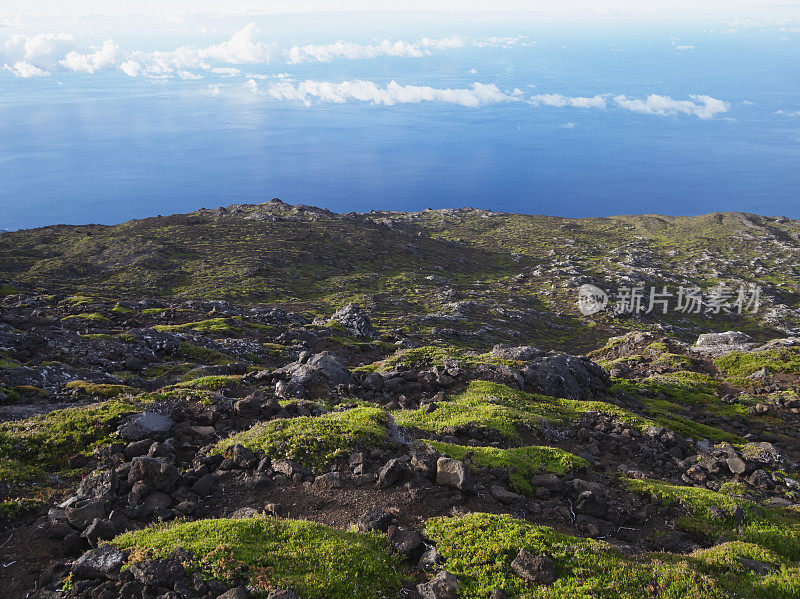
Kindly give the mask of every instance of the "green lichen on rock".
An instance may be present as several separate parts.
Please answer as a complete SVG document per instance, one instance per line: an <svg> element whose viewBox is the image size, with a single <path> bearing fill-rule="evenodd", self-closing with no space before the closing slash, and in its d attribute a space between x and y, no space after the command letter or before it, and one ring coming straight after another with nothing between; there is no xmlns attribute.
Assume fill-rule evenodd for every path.
<svg viewBox="0 0 800 599"><path fill-rule="evenodd" d="M298 520L282 520L254 517L244 519L214 519L156 526L118 536L112 542L117 548L130 550L135 559L164 557L172 550L180 547L191 552L195 558L187 565L190 572L198 572L207 579L218 579L230 584L240 572L247 576L258 597L265 597L270 589L289 588L305 599L392 599L404 582L399 558L389 552L386 535L337 530L321 524Z"/></svg>

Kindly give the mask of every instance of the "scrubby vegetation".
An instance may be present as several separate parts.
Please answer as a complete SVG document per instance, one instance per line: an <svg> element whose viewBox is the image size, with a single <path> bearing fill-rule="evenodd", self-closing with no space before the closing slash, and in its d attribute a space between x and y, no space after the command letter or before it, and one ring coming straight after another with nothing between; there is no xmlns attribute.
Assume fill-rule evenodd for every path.
<svg viewBox="0 0 800 599"><path fill-rule="evenodd" d="M547 527L528 524L508 516L475 513L459 517L434 519L427 522L426 530L446 559L448 569L458 575L461 586L459 597L475 599L487 596L494 589L501 589L510 597L525 598L602 596L610 598L691 597L702 599L721 599L732 596L789 598L800 591L800 568L779 555L756 545L744 543L729 543L688 555L651 554L635 558L626 557L605 542L566 535ZM530 586L511 572L510 563L522 548L535 555L547 554L555 561L558 579L550 586ZM759 560L775 568L775 572L766 576L756 575L741 565L740 558Z"/></svg>
<svg viewBox="0 0 800 599"><path fill-rule="evenodd" d="M133 550L134 559L146 557L164 557L173 549L180 547L193 553L194 559L188 564L189 570L199 572L205 577L231 582L242 572L249 576L250 585L263 597L276 588L292 588L305 599L377 599L394 597L403 580L398 558L388 552L386 538L378 534L340 531L318 524L304 521L282 520L255 517L235 520L224 519L206 520L162 526L124 534L112 541L117 547Z"/></svg>
<svg viewBox="0 0 800 599"><path fill-rule="evenodd" d="M213 451L220 452L233 445L240 444L254 450L260 450L272 458L284 458L297 461L308 467L320 467L346 455L356 449L368 449L382 443L388 436L388 414L383 410L371 407L359 407L344 411L328 413L318 417L303 417L275 420L259 424L246 431L241 432L218 443Z"/></svg>
<svg viewBox="0 0 800 599"><path fill-rule="evenodd" d="M530 446L507 449L488 447L469 447L433 441L427 442L442 454L460 460L466 459L469 464L477 468L502 468L508 471L509 480L516 491L528 495L532 494L533 490L530 480L533 475L544 472L563 474L569 471L587 467L588 463L583 459L558 448L542 446Z"/></svg>

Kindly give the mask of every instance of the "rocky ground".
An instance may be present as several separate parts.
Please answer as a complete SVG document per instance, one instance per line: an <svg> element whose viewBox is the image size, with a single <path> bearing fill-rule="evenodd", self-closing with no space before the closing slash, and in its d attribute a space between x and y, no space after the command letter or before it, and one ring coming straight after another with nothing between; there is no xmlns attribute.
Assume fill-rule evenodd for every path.
<svg viewBox="0 0 800 599"><path fill-rule="evenodd" d="M800 339L785 334L707 333L689 340L657 330L631 330L584 356L511 343L473 349L435 337L425 346L425 331L398 331L380 324L358 305L347 305L327 316L251 303L171 299L111 299L102 295L71 295L34 290L6 293L0 303L0 581L4 597L178 598L523 597L795 597L800 595L800 441L796 432L800 416Z"/></svg>

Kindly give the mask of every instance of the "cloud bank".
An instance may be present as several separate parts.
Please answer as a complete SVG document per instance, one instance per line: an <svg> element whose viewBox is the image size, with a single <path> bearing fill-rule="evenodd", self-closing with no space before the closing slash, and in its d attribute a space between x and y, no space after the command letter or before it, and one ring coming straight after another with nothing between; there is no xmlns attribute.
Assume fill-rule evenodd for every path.
<svg viewBox="0 0 800 599"><path fill-rule="evenodd" d="M343 103L353 100L377 105L392 106L398 104L417 104L423 102L434 102L452 104L473 108L518 100L517 96L504 93L494 84L474 83L471 88L435 88L427 86L401 85L393 80L383 87L371 81L355 80L337 83L306 80L298 83L280 82L270 84L262 92L255 80L251 79L245 84L251 92L263 95L272 100L278 101L285 100L301 102L309 106L312 102Z"/></svg>

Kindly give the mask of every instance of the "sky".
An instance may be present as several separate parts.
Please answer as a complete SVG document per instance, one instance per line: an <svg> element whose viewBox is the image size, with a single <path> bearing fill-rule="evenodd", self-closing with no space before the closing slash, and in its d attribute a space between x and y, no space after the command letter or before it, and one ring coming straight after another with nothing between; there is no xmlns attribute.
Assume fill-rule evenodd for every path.
<svg viewBox="0 0 800 599"><path fill-rule="evenodd" d="M283 1L226 0L223 4L217 0L120 0L110 3L106 0L72 0L66 7L63 0L4 0L1 13L20 15L32 15L139 14L153 12L178 12L191 11L276 13L326 11L486 11L521 11L569 18L602 15L680 17L706 16L731 18L746 15L755 17L780 16L797 11L800 6L796 0L706 0L700 3L693 0L663 0L659 3L636 0L561 0L557 1L499 0L488 2L481 0L405 0L401 3L387 0L294 0L290 3Z"/></svg>
<svg viewBox="0 0 800 599"><path fill-rule="evenodd" d="M800 7L785 3L703 3L704 16L689 12L685 3L661 3L656 14L641 11L642 2L565 2L534 5L539 12L310 13L266 14L229 1L227 13L180 12L179 2L151 15L147 3L113 3L114 10L141 14L87 15L107 7L87 1L70 3L68 13L54 3L5 1L0 12L0 230L60 223L105 223L279 197L290 203L314 204L337 211L402 210L468 206L517 212L574 216L649 213L687 215L734 210L800 218L800 84L796 67L800 49ZM293 4L294 8L316 9L322 4ZM494 3L495 8L514 9L515 3ZM325 9L359 6L325 3Z"/></svg>

